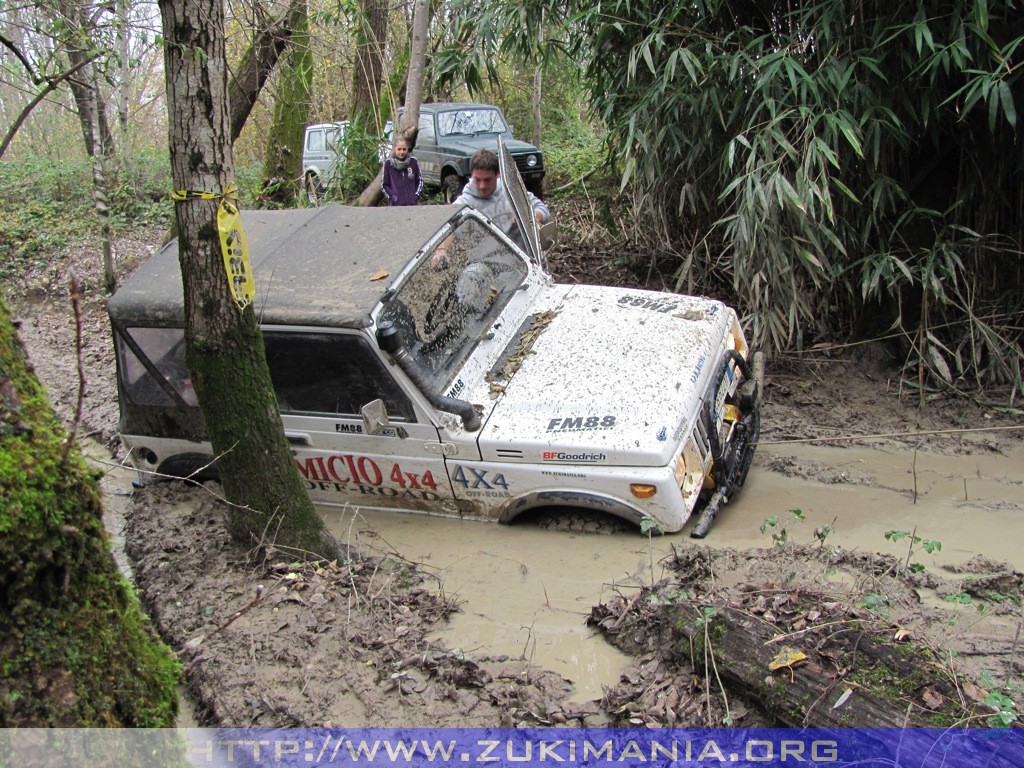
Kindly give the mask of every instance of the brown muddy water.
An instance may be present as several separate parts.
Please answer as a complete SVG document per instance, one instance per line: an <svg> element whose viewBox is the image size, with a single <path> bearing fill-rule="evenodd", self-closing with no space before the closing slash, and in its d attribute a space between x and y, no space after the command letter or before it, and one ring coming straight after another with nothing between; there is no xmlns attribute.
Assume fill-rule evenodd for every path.
<svg viewBox="0 0 1024 768"><path fill-rule="evenodd" d="M473 656L519 656L572 680L579 703L602 697L603 687L616 683L628 659L584 625L592 606L665 577L661 562L674 547L695 543L685 532L649 539L634 530L610 535L581 534L418 515L376 512L368 516L326 507L319 509L332 533L344 541L355 540L421 565L447 594L458 597L462 610L433 638ZM1006 454L951 455L877 448L834 448L799 444L761 447L744 489L722 512L702 546L741 549L773 546L772 535L784 529L789 542L815 543L814 529L832 525L826 544L907 556L907 539L894 543L885 539L886 531L907 531L942 545L936 553L915 552L914 560L932 568L964 561L978 554L1024 567L1024 446ZM104 450L96 445L87 452L106 472L102 483L107 502L107 526L118 543L134 473L100 458ZM118 545L114 547L120 565L131 573Z"/></svg>
<svg viewBox="0 0 1024 768"><path fill-rule="evenodd" d="M592 606L619 594L627 595L665 575L660 562L674 547L693 543L687 532L649 539L635 531L608 535L582 534L396 513L367 516L322 507L321 513L335 536L358 540L418 563L437 578L443 590L461 600L461 612L434 638L472 655L524 657L535 664L555 671L574 682L577 702L601 697L603 687L616 683L628 659L587 628L584 622ZM1007 454L952 456L905 450L787 445L761 448L744 489L721 514L702 546L742 548L771 547L783 527L789 542L815 543L814 529L832 525L826 544L906 556L908 538L894 544L885 538L886 531L905 531L941 544L940 552L914 554L915 561L936 568L981 554L1024 568L1024 447ZM760 529L772 517L777 525ZM791 510L801 510L802 521Z"/></svg>

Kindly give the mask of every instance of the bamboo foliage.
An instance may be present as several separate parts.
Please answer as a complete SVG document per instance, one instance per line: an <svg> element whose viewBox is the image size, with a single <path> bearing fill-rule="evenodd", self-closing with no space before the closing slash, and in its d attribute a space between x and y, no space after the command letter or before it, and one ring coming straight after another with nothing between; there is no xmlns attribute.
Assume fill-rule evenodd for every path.
<svg viewBox="0 0 1024 768"><path fill-rule="evenodd" d="M708 0L667 5L653 0L612 0L578 10L571 23L585 57L592 101L611 130L614 150L623 163L623 184L639 188L640 216L685 242L699 242L726 257L711 260L683 252L681 263L701 274L698 281L727 280L749 315L754 342L773 352L847 336L869 315L884 321L869 330L880 332L892 323L911 344L914 358L947 384L966 376L978 383L1009 382L1020 392L1022 284L1020 249L1024 198L1017 107L1022 95L1020 71L1024 16L1015 0L883 2L730 3Z"/></svg>

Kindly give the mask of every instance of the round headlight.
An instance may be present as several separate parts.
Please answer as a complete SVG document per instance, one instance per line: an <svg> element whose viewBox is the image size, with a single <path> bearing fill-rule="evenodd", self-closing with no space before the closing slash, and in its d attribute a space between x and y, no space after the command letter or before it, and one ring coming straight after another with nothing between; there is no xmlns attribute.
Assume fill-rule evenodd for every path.
<svg viewBox="0 0 1024 768"><path fill-rule="evenodd" d="M536 155L531 154L527 158L526 162L528 167L534 167L538 164L538 159Z"/></svg>

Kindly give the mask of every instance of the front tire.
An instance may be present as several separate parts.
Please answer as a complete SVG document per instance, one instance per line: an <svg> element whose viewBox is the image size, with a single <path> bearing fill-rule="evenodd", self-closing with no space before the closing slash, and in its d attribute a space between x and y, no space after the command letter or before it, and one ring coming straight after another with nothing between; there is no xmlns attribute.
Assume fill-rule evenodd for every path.
<svg viewBox="0 0 1024 768"><path fill-rule="evenodd" d="M454 202L463 191L465 184L461 177L454 173L445 177L442 182L442 187L446 202L450 204Z"/></svg>
<svg viewBox="0 0 1024 768"><path fill-rule="evenodd" d="M311 205L317 206L323 201L324 195L324 188L316 174L310 173L305 176L305 185L307 200Z"/></svg>

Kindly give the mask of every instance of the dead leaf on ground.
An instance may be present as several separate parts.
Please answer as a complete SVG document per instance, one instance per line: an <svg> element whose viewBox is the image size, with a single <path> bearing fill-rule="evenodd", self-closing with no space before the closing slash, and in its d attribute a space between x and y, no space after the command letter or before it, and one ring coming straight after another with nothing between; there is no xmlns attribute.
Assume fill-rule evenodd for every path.
<svg viewBox="0 0 1024 768"><path fill-rule="evenodd" d="M768 665L768 669L773 672L785 668L790 670L792 680L793 676L793 669L809 659L806 654L793 648L785 646Z"/></svg>
<svg viewBox="0 0 1024 768"><path fill-rule="evenodd" d="M940 694L931 688L926 688L923 692L922 697L926 707L931 710L939 710L944 703L945 698Z"/></svg>
<svg viewBox="0 0 1024 768"><path fill-rule="evenodd" d="M386 270L380 270L374 274L370 279L372 281L377 281L382 279L388 276L389 272Z"/></svg>
<svg viewBox="0 0 1024 768"><path fill-rule="evenodd" d="M965 695L972 700L979 703L984 702L989 694L987 691L967 680L961 680L961 687Z"/></svg>

